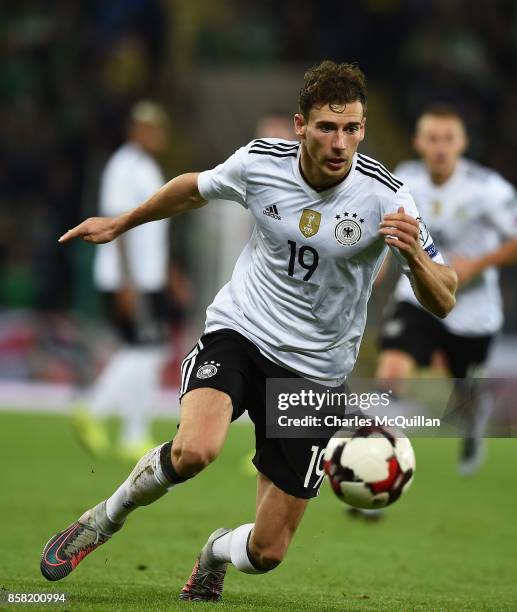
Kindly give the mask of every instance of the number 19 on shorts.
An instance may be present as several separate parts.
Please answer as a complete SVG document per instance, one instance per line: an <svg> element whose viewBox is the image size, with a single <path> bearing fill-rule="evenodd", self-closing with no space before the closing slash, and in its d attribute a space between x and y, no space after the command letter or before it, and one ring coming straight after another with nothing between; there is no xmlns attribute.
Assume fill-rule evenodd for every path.
<svg viewBox="0 0 517 612"><path fill-rule="evenodd" d="M309 488L313 476L317 479L311 488L317 489L320 485L324 476L323 459L325 451L325 447L321 448L319 446L313 445L311 448L311 455L309 465L305 477L304 484L304 488Z"/></svg>

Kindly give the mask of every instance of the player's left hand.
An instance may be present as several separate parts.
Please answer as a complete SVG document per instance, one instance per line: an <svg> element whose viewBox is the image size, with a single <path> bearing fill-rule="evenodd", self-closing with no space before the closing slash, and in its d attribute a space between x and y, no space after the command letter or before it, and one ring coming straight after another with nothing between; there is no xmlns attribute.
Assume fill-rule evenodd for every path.
<svg viewBox="0 0 517 612"><path fill-rule="evenodd" d="M458 277L458 286L463 286L467 284L482 271L481 270L476 259L472 259L456 256L451 259L451 265L456 272Z"/></svg>
<svg viewBox="0 0 517 612"><path fill-rule="evenodd" d="M419 228L417 220L413 217L405 213L404 207L399 207L397 212L384 215L383 220L379 226L379 234L384 235L386 244L396 247L408 261L414 259L421 251L421 247L419 239Z"/></svg>

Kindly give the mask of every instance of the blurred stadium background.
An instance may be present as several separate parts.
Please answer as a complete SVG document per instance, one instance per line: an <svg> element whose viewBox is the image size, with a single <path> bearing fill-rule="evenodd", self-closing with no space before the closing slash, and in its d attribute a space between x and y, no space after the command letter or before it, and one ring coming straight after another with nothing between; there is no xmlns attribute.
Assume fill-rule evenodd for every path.
<svg viewBox="0 0 517 612"><path fill-rule="evenodd" d="M368 76L370 93L367 138L362 150L384 161L390 167L411 155L410 140L415 114L430 101L453 102L467 119L471 143L468 155L499 170L508 179L517 184L515 153L517 142L517 79L517 3L511 0L477 0L475 11L465 0L366 0L358 1L264 0L257 2L230 0L106 0L100 1L28 0L2 3L0 14L0 406L63 408L76 389L88 385L114 346L98 323L98 305L91 274L93 247L82 242L60 247L57 237L84 218L96 214L99 174L107 157L123 140L127 111L136 100L149 97L163 103L171 114L171 146L161 161L166 176L213 166L253 137L256 120L269 109L296 112L297 91L305 68L323 58L358 62ZM205 209L175 220L171 230L171 255L190 276L195 295L183 322L182 346L186 347L201 330L205 308L229 272L220 247L226 235L217 211ZM493 374L512 375L517 362L517 291L513 269L502 273L506 316L504 334L493 358ZM373 294L368 327L358 369L362 375L371 374L375 358L374 343L381 308L392 286L385 282ZM163 375L165 388L175 388L180 347ZM231 214L223 223L231 226Z"/></svg>
<svg viewBox="0 0 517 612"><path fill-rule="evenodd" d="M0 3L0 409L0 454L4 468L0 508L3 552L0 556L0 590L42 591L49 587L39 575L38 558L45 540L125 477L130 465L109 459L93 460L78 449L65 415L20 414L24 411L64 412L101 369L117 343L101 324L98 297L92 283L93 246L79 242L60 247L56 240L64 231L97 211L100 170L123 139L127 112L142 97L163 103L171 115L171 145L161 161L165 176L212 167L253 137L258 118L271 109L295 113L298 89L305 69L325 58L359 63L369 81L368 128L363 150L391 167L412 155L410 142L415 114L431 101L453 102L465 117L470 136L469 156L492 167L517 185L517 2L513 0L325 0L22 0ZM259 584L232 570L226 600L234 610L424 610L515 610L515 478L515 440L490 440L489 464L472 481L459 480L454 471L457 447L453 440L415 440L419 471L412 491L378 527L346 523L340 507L327 489L310 509L287 562ZM171 597L182 584L196 551L221 514L233 525L251 519L255 483L243 461L252 441L251 427L232 430L224 453L213 469L142 514L109 549L88 561L77 576L57 588L71 593L74 609L145 610L172 609ZM176 349L163 373L163 391L156 404L156 414L173 416L177 408L178 361L202 329L205 308L230 272L225 241L243 239L237 204L233 214L208 207L175 219L171 226L170 256L190 277L193 300L175 326ZM501 274L507 322L491 362L491 375L515 377L517 370L517 287L511 267ZM381 312L393 284L393 277L375 289L357 371L360 376L372 376L376 358L375 343ZM171 422L157 421L154 430L159 441L170 435ZM244 498L235 503L235 490Z"/></svg>

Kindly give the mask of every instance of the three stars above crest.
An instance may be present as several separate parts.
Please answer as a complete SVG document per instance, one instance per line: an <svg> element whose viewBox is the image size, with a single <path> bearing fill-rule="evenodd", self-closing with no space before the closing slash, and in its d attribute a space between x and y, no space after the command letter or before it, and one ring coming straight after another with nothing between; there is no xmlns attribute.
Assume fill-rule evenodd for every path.
<svg viewBox="0 0 517 612"><path fill-rule="evenodd" d="M350 216L349 213L348 212L344 212L343 215L336 215L335 218L338 220L342 218L342 216L344 217L348 217ZM354 219L358 217L357 213L353 213L351 216ZM359 222L362 223L364 222L364 218L359 218Z"/></svg>

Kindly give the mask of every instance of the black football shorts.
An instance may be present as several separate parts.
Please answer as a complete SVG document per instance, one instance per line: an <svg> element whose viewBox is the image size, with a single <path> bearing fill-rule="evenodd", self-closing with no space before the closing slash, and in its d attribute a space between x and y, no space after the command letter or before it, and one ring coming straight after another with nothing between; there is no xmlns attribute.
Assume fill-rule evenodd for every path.
<svg viewBox="0 0 517 612"><path fill-rule="evenodd" d="M117 333L121 340L129 345L136 346L158 345L167 342L169 327L169 315L167 299L165 291L147 292L138 292L138 306L132 315L121 312L117 305L117 293L102 291L101 296L101 301L105 317Z"/></svg>
<svg viewBox="0 0 517 612"><path fill-rule="evenodd" d="M467 336L452 334L439 319L423 309L408 302L393 302L388 305L381 331L379 346L380 350L399 350L409 354L422 367L430 365L432 355L434 351L439 350L443 352L447 360L449 369L453 378L465 378L471 369L483 365L487 359L494 335Z"/></svg>
<svg viewBox="0 0 517 612"><path fill-rule="evenodd" d="M267 359L252 342L237 332L229 329L223 329L203 336L182 363L182 385L180 391L180 398L193 389L208 387L222 391L230 396L233 406L232 422L247 411L255 427L256 451L253 462L257 469L285 493L300 498L311 498L317 495L323 478L323 455L328 439L322 438L313 439L271 438L266 437L266 379L271 378L296 378L300 377Z"/></svg>

